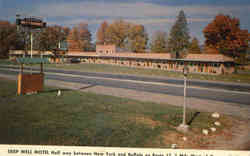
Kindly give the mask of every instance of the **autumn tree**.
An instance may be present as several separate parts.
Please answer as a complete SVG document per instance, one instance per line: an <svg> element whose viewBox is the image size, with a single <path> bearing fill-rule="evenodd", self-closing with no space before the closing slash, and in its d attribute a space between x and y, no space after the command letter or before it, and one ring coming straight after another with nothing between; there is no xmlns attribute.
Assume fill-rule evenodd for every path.
<svg viewBox="0 0 250 156"><path fill-rule="evenodd" d="M44 29L39 33L39 37L37 38L38 42L38 49L42 52L47 51L51 51L54 55L54 57L58 57L59 53L59 50L58 50L60 42L63 41L65 41L67 36L69 32L69 28L59 26L55 25L56 26L49 26Z"/></svg>
<svg viewBox="0 0 250 156"><path fill-rule="evenodd" d="M189 45L188 52L190 53L197 54L201 54L201 49L200 48L198 39L195 37L194 37L191 42L190 47Z"/></svg>
<svg viewBox="0 0 250 156"><path fill-rule="evenodd" d="M143 25L135 25L131 24L130 27L130 29L128 31L128 41L127 39L128 44L126 45L128 45L128 49L132 51L133 52L144 52L147 46L148 38L148 34L147 34Z"/></svg>
<svg viewBox="0 0 250 156"><path fill-rule="evenodd" d="M248 52L250 55L250 32L248 35Z"/></svg>
<svg viewBox="0 0 250 156"><path fill-rule="evenodd" d="M16 28L15 24L11 24L10 22L6 21L0 21L0 57L7 57L10 49L15 49L17 45L17 35Z"/></svg>
<svg viewBox="0 0 250 156"><path fill-rule="evenodd" d="M84 51L88 51L91 50L92 45L91 44L91 34L88 28L88 24L84 23L80 23L78 26L79 34L80 43L81 47Z"/></svg>
<svg viewBox="0 0 250 156"><path fill-rule="evenodd" d="M134 52L144 52L147 46L148 39L148 35L146 31L144 26L127 22L121 19L117 20L116 20L108 26L105 32L105 43L110 44L114 44L119 48L120 48L133 51Z"/></svg>
<svg viewBox="0 0 250 156"><path fill-rule="evenodd" d="M169 39L168 43L169 49L171 52L176 53L176 57L178 58L178 57L182 56L182 52L189 46L189 39L190 39L188 26L185 14L183 10L182 9L179 13L179 14L175 23L172 27L169 35Z"/></svg>
<svg viewBox="0 0 250 156"><path fill-rule="evenodd" d="M97 37L96 35L97 39L97 44L105 44L103 43L107 42L106 31L108 27L108 23L105 21L102 23L101 24L97 32Z"/></svg>
<svg viewBox="0 0 250 156"><path fill-rule="evenodd" d="M91 50L92 46L91 41L91 34L88 28L88 25L89 24L81 22L83 23L78 24L72 28L70 35L71 35L71 39L72 39L76 42L77 42L81 50L82 49L83 51L87 51Z"/></svg>
<svg viewBox="0 0 250 156"><path fill-rule="evenodd" d="M244 57L246 51L248 47L248 31L246 30L242 30L240 27L240 22L238 18L233 18L227 15L220 14L215 17L213 21L206 26L203 31L206 40L205 41L205 45L208 47L212 47L218 50L220 53L225 54L232 57L236 59L237 58Z"/></svg>
<svg viewBox="0 0 250 156"><path fill-rule="evenodd" d="M167 33L162 31L157 31L153 34L151 43L150 47L152 52L159 52L159 53L163 52L167 52L167 43L168 45Z"/></svg>
<svg viewBox="0 0 250 156"><path fill-rule="evenodd" d="M108 27L105 34L107 38L107 43L110 44L114 44L118 47L121 48L125 48L127 39L128 39L129 30L130 24L126 22L121 19L117 20L116 20L108 26Z"/></svg>

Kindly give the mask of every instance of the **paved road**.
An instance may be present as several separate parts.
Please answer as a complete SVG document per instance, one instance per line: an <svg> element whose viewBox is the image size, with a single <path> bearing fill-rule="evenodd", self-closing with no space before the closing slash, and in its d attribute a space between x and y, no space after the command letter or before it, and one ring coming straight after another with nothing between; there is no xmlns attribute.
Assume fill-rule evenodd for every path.
<svg viewBox="0 0 250 156"><path fill-rule="evenodd" d="M95 85L111 87L116 88L121 88L147 92L165 94L177 96L183 96L183 80L165 79L156 78L148 77L141 77L124 75L120 75L97 73L93 73L73 71L65 71L50 69L46 69L46 79L59 80L69 82L74 82L78 83ZM212 100L245 105L250 105L250 92L247 92L249 86L244 86L237 84L230 84L222 83L218 84L209 82L195 81L191 81L187 90L187 96L196 98L201 99ZM11 74L17 74L18 69L4 69L0 68L0 73ZM237 85L239 91L234 91Z"/></svg>
<svg viewBox="0 0 250 156"><path fill-rule="evenodd" d="M45 72L58 73L68 74L84 76L89 77L95 77L113 79L126 80L139 81L148 82L161 83L168 84L183 85L183 81L182 79L170 78L160 78L154 77L138 76L128 75L114 74L102 73L84 72L68 70L50 69L45 69ZM204 88L208 88L221 89L233 91L239 91L250 92L250 84L230 83L217 82L205 81L193 80L189 80L188 83L189 86L195 86ZM18 67L10 66L1 66L0 64L0 69L3 68L15 69L19 69ZM32 69L39 72L39 68L34 68ZM23 68L28 70L31 68Z"/></svg>

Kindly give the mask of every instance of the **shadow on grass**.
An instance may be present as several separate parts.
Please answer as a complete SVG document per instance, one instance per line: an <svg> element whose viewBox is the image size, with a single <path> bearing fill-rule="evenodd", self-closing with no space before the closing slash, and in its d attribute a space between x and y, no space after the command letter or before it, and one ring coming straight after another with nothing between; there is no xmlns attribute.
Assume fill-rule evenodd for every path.
<svg viewBox="0 0 250 156"><path fill-rule="evenodd" d="M195 113L187 124L190 125L191 125L194 120L200 113L201 112L195 112Z"/></svg>
<svg viewBox="0 0 250 156"><path fill-rule="evenodd" d="M94 87L95 86L97 85L92 85L94 84L86 86L85 86L78 89L78 90L82 90Z"/></svg>
<svg viewBox="0 0 250 156"><path fill-rule="evenodd" d="M60 90L62 92L73 91L73 89L64 89L58 88L56 89L46 89L42 91L39 92L42 93L56 93ZM97 85L87 85L89 86L85 86L78 89L76 90L82 90L90 88L95 86Z"/></svg>
<svg viewBox="0 0 250 156"><path fill-rule="evenodd" d="M38 92L41 93L57 93L58 91L59 90L63 92L68 91L72 91L72 89L63 89L57 88L59 89L46 89L42 91Z"/></svg>

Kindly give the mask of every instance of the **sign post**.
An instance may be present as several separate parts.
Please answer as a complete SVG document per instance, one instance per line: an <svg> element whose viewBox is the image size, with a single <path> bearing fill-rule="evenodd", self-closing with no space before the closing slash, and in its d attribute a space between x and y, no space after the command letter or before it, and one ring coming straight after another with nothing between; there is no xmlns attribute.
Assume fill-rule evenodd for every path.
<svg viewBox="0 0 250 156"><path fill-rule="evenodd" d="M31 30L30 34L31 46L31 59L33 56L33 35Z"/></svg>
<svg viewBox="0 0 250 156"><path fill-rule="evenodd" d="M189 70L187 66L185 64L183 69L184 81L184 92L183 107L183 117L182 124L179 125L178 130L183 132L187 132L188 131L188 127L189 127L186 123L186 95L187 81L187 77Z"/></svg>
<svg viewBox="0 0 250 156"><path fill-rule="evenodd" d="M43 22L42 18L33 16L21 18L21 17L18 13L16 16L16 22L17 30L18 32L23 31L25 32L25 42L26 43L28 42L26 38L30 36L30 46L31 44L30 51L30 58L25 57L25 52L23 58L17 58L17 61L20 65L20 73L18 76L18 95L30 93L35 93L42 90L43 88L44 77L43 68L43 64L49 62L45 59L39 58L33 58L33 30L39 30L46 27L46 23L44 22ZM31 74L23 73L23 64L31 64L29 65L36 64L40 64L41 68L40 73L32 73L32 67L30 68L31 70Z"/></svg>

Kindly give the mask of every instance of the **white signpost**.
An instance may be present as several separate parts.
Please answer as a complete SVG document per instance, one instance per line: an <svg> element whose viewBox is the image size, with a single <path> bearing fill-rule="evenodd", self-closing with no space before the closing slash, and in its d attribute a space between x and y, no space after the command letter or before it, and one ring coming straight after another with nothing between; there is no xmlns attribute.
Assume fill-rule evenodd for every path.
<svg viewBox="0 0 250 156"><path fill-rule="evenodd" d="M183 69L184 81L184 97L183 101L184 99L183 108L183 119L182 124L179 125L178 130L183 132L187 132L188 131L188 127L189 127L186 123L186 93L187 83L187 79L188 71L189 71L187 66L185 65Z"/></svg>

